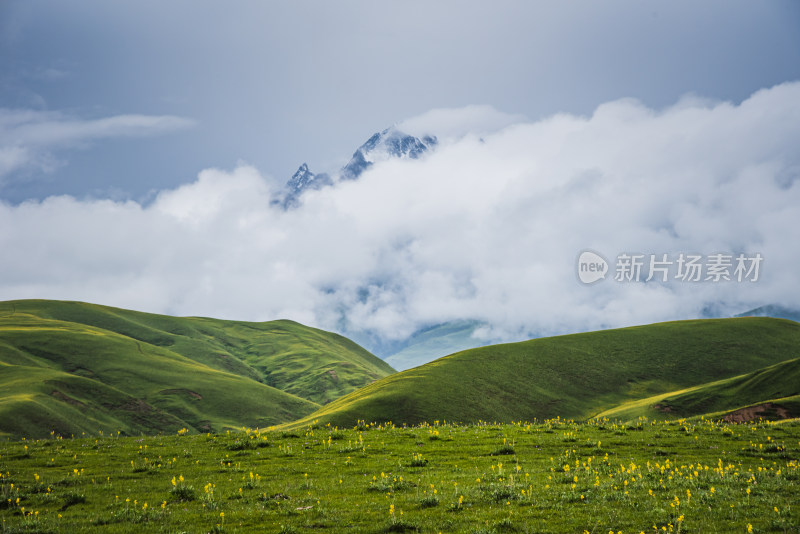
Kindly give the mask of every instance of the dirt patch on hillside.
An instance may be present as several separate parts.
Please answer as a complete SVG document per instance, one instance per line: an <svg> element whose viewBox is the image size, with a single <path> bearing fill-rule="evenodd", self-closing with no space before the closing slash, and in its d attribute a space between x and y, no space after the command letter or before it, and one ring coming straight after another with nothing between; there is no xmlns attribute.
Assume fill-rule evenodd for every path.
<svg viewBox="0 0 800 534"><path fill-rule="evenodd" d="M724 416L723 420L730 423L739 423L752 421L761 418L771 420L791 418L791 416L786 408L772 403L764 403L764 404L743 408L732 412Z"/></svg>
<svg viewBox="0 0 800 534"><path fill-rule="evenodd" d="M163 394L185 394L191 397L196 400L201 400L203 399L202 395L196 392L186 389L182 389L171 389L163 390L158 393Z"/></svg>
<svg viewBox="0 0 800 534"><path fill-rule="evenodd" d="M148 413L154 411L154 408L141 399L131 399L126 402L117 408L124 410L139 413Z"/></svg>
<svg viewBox="0 0 800 534"><path fill-rule="evenodd" d="M55 398L62 401L74 406L85 407L86 405L80 401L70 397L62 392L57 390L55 390L50 394Z"/></svg>
<svg viewBox="0 0 800 534"><path fill-rule="evenodd" d="M338 376L335 370L329 370L328 373L330 375L334 382L337 382L338 380Z"/></svg>

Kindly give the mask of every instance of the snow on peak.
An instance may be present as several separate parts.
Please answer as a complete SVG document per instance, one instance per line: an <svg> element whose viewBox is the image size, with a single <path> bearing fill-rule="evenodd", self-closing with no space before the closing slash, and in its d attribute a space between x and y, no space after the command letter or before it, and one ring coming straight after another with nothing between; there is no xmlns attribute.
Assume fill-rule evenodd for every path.
<svg viewBox="0 0 800 534"><path fill-rule="evenodd" d="M437 144L436 136L427 135L420 138L409 135L394 127L390 127L372 136L360 147L356 151L349 162L342 169L340 175L342 179L356 179L368 168L374 163L392 158L409 159L416 159Z"/></svg>
<svg viewBox="0 0 800 534"><path fill-rule="evenodd" d="M391 159L417 159L438 144L438 139L432 135L417 137L408 134L393 126L373 135L355 151L349 162L335 175L335 180L354 180L375 163ZM335 182L328 174L316 174L311 171L306 163L303 163L285 185L286 193L282 204L284 208L296 206L300 197L307 189L319 189Z"/></svg>

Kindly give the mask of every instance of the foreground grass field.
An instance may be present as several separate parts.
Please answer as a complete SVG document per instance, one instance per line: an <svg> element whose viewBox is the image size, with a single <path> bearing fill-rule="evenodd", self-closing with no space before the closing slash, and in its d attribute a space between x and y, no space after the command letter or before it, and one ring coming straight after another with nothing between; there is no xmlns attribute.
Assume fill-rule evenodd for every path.
<svg viewBox="0 0 800 534"><path fill-rule="evenodd" d="M553 420L532 424L450 426L445 423L404 428L360 424L356 429L310 427L289 432L251 430L214 435L188 434L137 438L99 435L69 440L54 439L0 443L0 532L461 532L612 533L667 532L697 533L800 532L800 422L728 424L703 420L658 422L640 421L623 425L604 420L581 423Z"/></svg>

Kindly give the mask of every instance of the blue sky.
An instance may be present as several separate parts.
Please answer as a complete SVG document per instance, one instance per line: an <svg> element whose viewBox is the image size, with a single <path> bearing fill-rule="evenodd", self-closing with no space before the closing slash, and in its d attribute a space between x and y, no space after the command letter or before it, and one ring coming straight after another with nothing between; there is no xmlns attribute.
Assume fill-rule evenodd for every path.
<svg viewBox="0 0 800 534"><path fill-rule="evenodd" d="M374 131L435 108L484 104L534 120L561 112L589 115L602 102L630 96L656 108L670 105L689 92L712 99L740 101L758 89L800 78L800 8L794 1L625 2L412 2L320 1L276 2L141 1L137 2L2 0L0 10L0 108L59 114L48 121L89 121L123 115L180 117L184 126L113 130L88 138L79 136L33 147L31 159L0 178L0 198L13 203L54 194L142 199L158 190L194 180L198 172L207 167L231 168L241 161L254 165L272 180L283 183L304 160L317 171L335 168ZM4 144L14 144L14 131L6 126Z"/></svg>
<svg viewBox="0 0 800 534"><path fill-rule="evenodd" d="M286 319L380 340L400 339L425 326L458 319L480 320L487 339L507 339L742 312L767 303L798 307L800 166L800 3L788 1L369 2L365 1L227 2L190 1L152 2L0 0L0 251L0 299L39 298L80 300L161 313L253 320ZM576 278L575 261L586 248L602 254L613 265L619 255L763 255L759 281L631 282L604 280L587 287ZM394 124L416 135L438 135L439 145L419 160L382 161L356 180L305 195L296 210L275 208L281 186L304 161L315 171L337 170L371 134Z"/></svg>

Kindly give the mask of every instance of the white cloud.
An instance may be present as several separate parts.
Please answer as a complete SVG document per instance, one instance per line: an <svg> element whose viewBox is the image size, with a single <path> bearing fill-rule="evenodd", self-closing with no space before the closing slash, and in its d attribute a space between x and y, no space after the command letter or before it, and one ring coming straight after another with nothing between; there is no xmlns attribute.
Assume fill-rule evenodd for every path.
<svg viewBox="0 0 800 534"><path fill-rule="evenodd" d="M397 126L400 130L414 136L421 137L428 135L434 135L445 138L459 138L469 134L480 136L495 132L509 125L525 121L525 117L521 115L510 114L501 112L488 105L473 105L460 108L440 108L432 110L418 116L401 121Z"/></svg>
<svg viewBox="0 0 800 534"><path fill-rule="evenodd" d="M336 187L306 193L299 208L286 212L273 206L269 182L253 167L202 171L195 182L159 194L150 205L59 197L14 206L0 205L0 247L5 253L0 268L0 298L57 298L85 300L157 312L257 320L284 317L327 328L371 331L387 338L401 337L426 324L462 318L485 320L493 330L483 335L516 338L531 332L550 334L700 316L710 305L721 313L734 313L769 302L797 307L800 299L796 275L800 252L795 243L800 220L800 83L788 83L758 92L740 104L687 99L666 110L653 110L632 99L605 103L590 116L557 115L536 123L519 120L493 122L490 108L469 109L430 113L416 123L446 126L482 123L480 134L448 138L420 160L387 161L374 165L356 181L340 182ZM586 248L601 252L613 263L618 253L668 254L761 253L764 258L759 282L636 284L606 280L588 287L579 283L575 272L578 253ZM113 126L97 124L78 131L109 131Z"/></svg>
<svg viewBox="0 0 800 534"><path fill-rule="evenodd" d="M155 135L190 126L194 123L187 119L173 116L119 115L97 119L83 119L69 116L62 113L24 109L0 108L0 182L13 172L32 167L46 172L50 169L53 160L52 152L63 148L81 148L92 142L115 137L137 137Z"/></svg>

